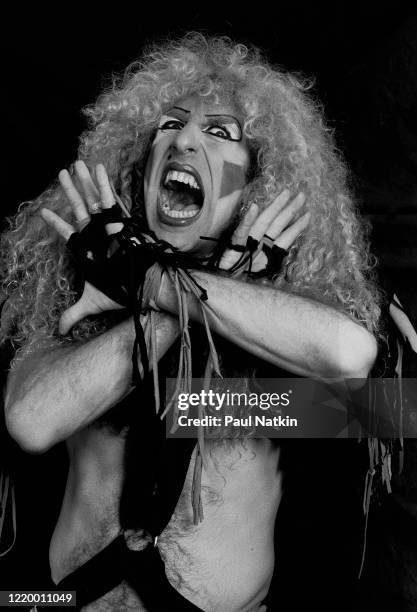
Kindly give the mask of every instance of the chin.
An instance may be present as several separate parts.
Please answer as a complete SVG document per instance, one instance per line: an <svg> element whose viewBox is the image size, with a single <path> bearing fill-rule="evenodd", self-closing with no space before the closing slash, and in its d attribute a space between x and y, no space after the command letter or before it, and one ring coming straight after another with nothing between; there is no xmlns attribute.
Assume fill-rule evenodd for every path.
<svg viewBox="0 0 417 612"><path fill-rule="evenodd" d="M185 252L191 252L201 250L201 242L199 237L201 233L196 227L194 232L191 227L186 230L179 227L168 227L165 225L157 222L149 224L149 226L159 239L167 242L179 250Z"/></svg>

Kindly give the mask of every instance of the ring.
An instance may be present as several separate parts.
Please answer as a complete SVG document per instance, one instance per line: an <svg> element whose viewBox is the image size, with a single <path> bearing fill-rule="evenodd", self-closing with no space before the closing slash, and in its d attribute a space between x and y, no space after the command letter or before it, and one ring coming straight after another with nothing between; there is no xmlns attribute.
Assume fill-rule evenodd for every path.
<svg viewBox="0 0 417 612"><path fill-rule="evenodd" d="M265 234L262 239L263 242L266 246L271 247L272 247L274 243L274 239L273 239L269 236Z"/></svg>
<svg viewBox="0 0 417 612"><path fill-rule="evenodd" d="M89 205L89 211L90 213L94 213L100 210L101 210L101 201L96 201Z"/></svg>

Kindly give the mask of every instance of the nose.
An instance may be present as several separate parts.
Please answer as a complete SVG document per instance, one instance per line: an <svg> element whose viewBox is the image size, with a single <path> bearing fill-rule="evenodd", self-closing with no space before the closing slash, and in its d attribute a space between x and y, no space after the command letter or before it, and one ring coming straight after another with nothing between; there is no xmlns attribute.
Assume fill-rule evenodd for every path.
<svg viewBox="0 0 417 612"><path fill-rule="evenodd" d="M193 153L197 152L200 146L201 130L200 132L199 126L194 123L189 121L182 129L178 131L175 138L171 144L171 147L176 151L182 154L187 153Z"/></svg>

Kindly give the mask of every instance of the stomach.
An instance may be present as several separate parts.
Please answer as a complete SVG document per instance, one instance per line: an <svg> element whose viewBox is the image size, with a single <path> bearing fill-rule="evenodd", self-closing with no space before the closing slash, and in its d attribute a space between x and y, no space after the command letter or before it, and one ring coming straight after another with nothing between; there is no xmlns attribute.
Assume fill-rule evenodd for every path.
<svg viewBox="0 0 417 612"><path fill-rule="evenodd" d="M257 609L268 590L274 567L274 523L281 496L281 473L278 468L279 450L268 440L207 442L206 466L202 473L201 496L204 519L195 525L191 500L196 450L193 454L182 492L170 522L158 539L158 548L165 565L166 575L171 584L184 597L202 609L214 612L246 612ZM110 470L106 469L106 482L99 483L93 472L80 469L71 471L61 514L51 543L50 556L53 581L57 582L96 554L120 533L118 510L122 472L117 468L115 477L109 478ZM140 594L134 592L125 582L111 592L88 606L85 610L111 609L116 599L120 610L145 610L140 601ZM126 539L128 546L134 549L140 546L141 536Z"/></svg>
<svg viewBox="0 0 417 612"><path fill-rule="evenodd" d="M279 451L267 440L252 440L244 443L227 441L212 443L207 454L207 464L202 476L202 498L204 517L200 523L194 524L191 500L192 480L195 456L192 458L183 491L172 519L158 540L158 547L165 564L166 575L173 586L185 597L203 609L222 612L250 610L266 596L274 568L274 531L275 519L282 493L282 478L278 467Z"/></svg>

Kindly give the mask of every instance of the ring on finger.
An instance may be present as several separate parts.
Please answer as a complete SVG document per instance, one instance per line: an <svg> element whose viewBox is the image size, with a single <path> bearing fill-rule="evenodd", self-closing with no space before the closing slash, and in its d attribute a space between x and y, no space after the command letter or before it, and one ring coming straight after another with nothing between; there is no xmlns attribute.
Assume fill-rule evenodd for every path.
<svg viewBox="0 0 417 612"><path fill-rule="evenodd" d="M101 201L97 201L88 205L88 208L90 213L96 213L101 210L102 204L102 202Z"/></svg>
<svg viewBox="0 0 417 612"><path fill-rule="evenodd" d="M265 244L268 248L269 246L271 249L274 244L274 239L269 236L270 235L264 234L264 235L262 239L263 244Z"/></svg>

